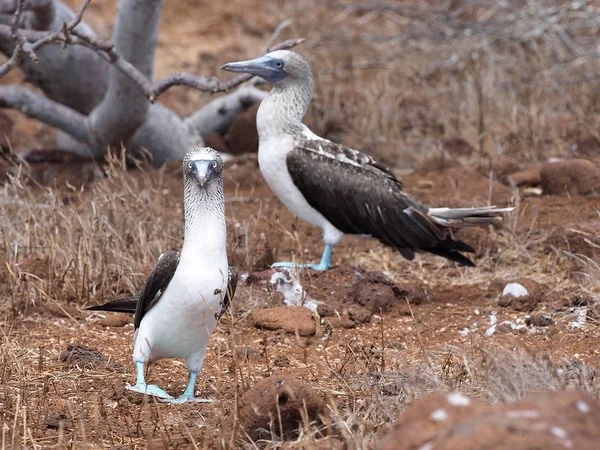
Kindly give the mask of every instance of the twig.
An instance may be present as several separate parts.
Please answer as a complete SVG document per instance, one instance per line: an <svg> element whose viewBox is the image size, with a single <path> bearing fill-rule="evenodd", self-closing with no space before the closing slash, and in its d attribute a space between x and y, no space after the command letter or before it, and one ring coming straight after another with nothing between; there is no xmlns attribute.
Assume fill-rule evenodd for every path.
<svg viewBox="0 0 600 450"><path fill-rule="evenodd" d="M85 0L74 19L59 30L54 32L28 32L32 30L17 30L17 33L22 33L24 43L31 48L30 55L36 62L35 51L48 44L61 43L65 45L79 45L84 46L94 51L137 84L149 100L154 103L160 95L173 86L187 86L203 92L216 93L229 91L252 78L252 75L244 74L224 82L219 81L216 77L208 77L185 73L179 73L173 74L162 80L153 83L149 80L134 66L123 58L115 49L113 43L97 38L89 36L74 29L81 22L83 14L91 0ZM24 52L27 52L28 48L18 44L11 58L4 65L0 66L0 77L17 67ZM292 48L302 43L305 39L289 39L267 49L272 51ZM289 24L284 21L278 26L273 34L275 36L281 32ZM10 31L6 25L0 25L0 37L5 37ZM34 44L28 44L32 39Z"/></svg>
<svg viewBox="0 0 600 450"><path fill-rule="evenodd" d="M14 51L8 61L0 67L0 78L18 66L23 56L27 54L36 64L39 60L35 52L46 45L62 42L65 44L75 44L70 37L70 34L74 32L74 28L81 23L85 11L89 5L91 0L84 0L74 18L68 23L64 23L60 30L52 32L37 32L31 33L31 30L25 30L18 28L19 23L25 0L18 0L16 11L9 27L5 25L0 25L0 37L6 37L8 29L10 30L10 36L16 44Z"/></svg>

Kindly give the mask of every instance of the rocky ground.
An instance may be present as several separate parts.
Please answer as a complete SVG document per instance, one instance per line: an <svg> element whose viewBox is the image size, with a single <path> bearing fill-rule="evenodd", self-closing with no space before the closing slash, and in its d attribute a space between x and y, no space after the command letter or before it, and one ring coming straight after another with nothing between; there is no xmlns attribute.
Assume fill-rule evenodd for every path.
<svg viewBox="0 0 600 450"><path fill-rule="evenodd" d="M133 318L122 314L89 313L85 307L137 291L161 251L182 245L182 190L180 161L155 170L140 162L137 168L116 157L95 164L70 158L50 147L53 132L14 113L0 112L4 138L29 161L25 166L3 158L0 276L0 386L1 447L230 448L376 448L437 449L596 448L599 426L597 370L600 309L600 145L581 111L571 111L560 98L532 96L543 112L524 124L505 125L502 100L489 94L488 139L479 150L479 119L466 86L460 126L448 119L455 107L449 88L472 79L448 69L447 80L418 78L419 57L395 59L385 69L359 68L365 41L347 49L338 35L353 40L367 32L397 30L397 20L311 4L310 17L320 15L340 25L334 32L297 19L289 34L309 37L306 49L318 79L316 106L306 121L321 134L374 154L397 173L415 199L432 206L515 205L503 228L461 231L456 236L476 248L476 268L460 268L437 257L420 254L412 263L372 240L347 236L334 253L334 267L326 273L273 271L268 265L277 260L317 261L323 248L319 230L298 221L279 203L262 180L256 161L255 107L242 115L223 136L213 135L209 144L235 155L226 165L226 192L230 261L238 266L243 277L229 313L223 317L212 339L197 394L214 401L208 404L165 405L123 390L135 378L131 362ZM213 75L220 63L253 55L283 17L300 18L300 9L268 3L265 11L241 12L249 0L226 4L179 3L166 8L158 62L160 77L177 70L199 70ZM188 372L181 361L161 361L152 367L149 376L174 396L184 391ZM176 89L162 100L184 111L207 99ZM113 2L96 2L89 21L109 36L105 18L115 13ZM581 91L568 92L583 105L585 98ZM504 147L502 156L495 152L493 137Z"/></svg>

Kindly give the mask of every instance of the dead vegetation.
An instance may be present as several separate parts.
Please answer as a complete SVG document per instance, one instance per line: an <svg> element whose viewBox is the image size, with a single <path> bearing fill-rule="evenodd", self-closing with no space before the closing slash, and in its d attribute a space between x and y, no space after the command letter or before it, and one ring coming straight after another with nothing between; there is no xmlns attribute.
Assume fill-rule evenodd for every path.
<svg viewBox="0 0 600 450"><path fill-rule="evenodd" d="M548 197L511 189L518 210L506 229L465 237L477 241L477 269L460 269L434 257L422 256L410 263L374 242L348 237L333 255L338 268L326 276L298 275L307 296L332 304L342 317L323 315L314 337L256 329L250 320L255 309L281 305L281 295L268 282L267 263L283 255L310 260L318 258L321 246L320 232L293 219L263 184L253 159L241 157L227 164L226 187L230 258L249 276L214 335L199 384L202 396L215 399L211 405L165 405L127 393L122 387L132 380L131 350L132 328L125 319L114 326L103 326L103 315L86 313L85 307L135 292L161 252L182 243L181 171L178 163L154 169L144 162L111 156L91 168L93 176L83 183L80 174L48 184L34 174L50 165L2 166L10 175L1 188L0 247L0 419L2 448L156 447L207 448L227 447L218 429L235 414L240 396L267 375L284 374L309 382L326 403L326 415L318 426L303 419L300 431L281 440L277 420L265 425L274 435L258 443L239 435L244 448L375 448L396 418L413 401L435 391L459 390L491 402L513 402L536 390L582 389L597 397L599 252L593 224L598 222L597 198L566 194ZM480 167L488 180L481 202L488 201L489 162L509 155L521 168L555 156L581 155L598 162L597 62L593 47L597 13L593 3L509 2L446 2L444 7L406 1L375 5L311 1L257 4L244 0L208 5L192 2L167 3L157 57L159 78L173 71L199 69L206 75L215 74L220 63L255 55L278 22L290 17L293 21L282 37L304 36L308 39L299 50L311 62L318 86L313 111L315 131L378 156L403 176L412 195L435 206L468 198L469 182L446 181L445 168L454 167L456 180ZM384 272L392 282L410 294L396 306L361 323L359 308L351 319L338 298L358 281L355 269ZM534 280L541 288L532 314L498 303L504 283L519 278ZM51 131L8 111L13 131L7 135L14 151L47 145ZM179 391L186 381L185 369L175 361L162 361L150 370L168 390ZM180 114L190 114L206 99L174 88L160 99ZM89 20L96 24L114 15L112 2L93 2ZM523 324L529 314L548 315L555 324L545 327ZM492 312L498 317L498 331L488 337ZM23 82L15 71L10 82Z"/></svg>

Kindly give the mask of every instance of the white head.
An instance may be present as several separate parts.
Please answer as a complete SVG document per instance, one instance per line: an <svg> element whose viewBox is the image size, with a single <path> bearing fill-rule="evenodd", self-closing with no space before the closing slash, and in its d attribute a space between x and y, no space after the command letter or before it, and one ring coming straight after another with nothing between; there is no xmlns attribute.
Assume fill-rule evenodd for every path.
<svg viewBox="0 0 600 450"><path fill-rule="evenodd" d="M194 148L186 154L183 161L183 166L184 176L186 180L193 180L196 185L202 189L207 189L214 183L222 183L223 171L223 160L217 151L209 147Z"/></svg>
<svg viewBox="0 0 600 450"><path fill-rule="evenodd" d="M281 86L298 81L305 83L310 82L312 88L312 73L309 66L302 56L297 53L287 50L278 50L269 53L264 56L251 60L238 62L234 62L226 64L221 67L224 70L235 72L243 72L259 76L265 80L277 86Z"/></svg>

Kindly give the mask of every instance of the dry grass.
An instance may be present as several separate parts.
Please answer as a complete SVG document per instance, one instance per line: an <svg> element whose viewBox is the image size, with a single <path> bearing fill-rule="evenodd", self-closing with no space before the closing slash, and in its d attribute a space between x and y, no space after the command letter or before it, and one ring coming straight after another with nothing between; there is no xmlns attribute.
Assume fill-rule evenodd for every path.
<svg viewBox="0 0 600 450"><path fill-rule="evenodd" d="M132 327L101 327L102 315L85 313L84 307L136 291L160 253L182 242L182 186L178 165L155 170L140 164L137 170L125 170L125 161L112 157L99 168L105 176L82 189L35 187L23 173L5 183L0 194L0 319L0 404L1 448L160 447L219 447L219 426L235 412L237 398L256 381L273 373L288 373L311 382L328 403L331 415L325 435L307 423L297 437L281 442L242 443L247 448L373 448L396 417L414 400L434 391L457 389L492 402L512 401L540 389L583 389L596 396L597 322L589 317L584 331L570 331L575 297L597 302L600 281L599 260L545 245L554 228L593 220L593 199L522 199L509 229L490 233L500 253L483 252L476 269L459 270L434 257L421 256L409 264L392 251L370 241L348 238L334 253L335 263L385 271L399 285L426 287L429 297L423 304L411 305L410 314L384 313L354 331L335 327L330 338L304 341L255 329L247 322L251 310L280 301L271 288L241 285L229 315L225 316L213 338L198 389L216 403L175 407L142 400L121 389L131 378ZM454 159L443 147L444 139L456 136L466 139L478 151L465 162L478 166L503 154L530 163L570 152L573 145L595 135L598 122L596 60L591 48L596 12L560 11L558 23L576 44L577 52L566 51L554 28L535 36L513 31L538 21L551 2L526 2L525 13L512 18L503 5L486 23L492 8L479 5L452 19L426 7L409 1L362 9L338 7L339 2L272 2L260 8L247 0L209 5L190 2L167 3L157 74L193 68L211 75L222 62L252 56L277 22L288 16L295 21L284 37L303 36L309 39L300 50L309 59L317 79L317 99L327 113L315 112L318 133L332 128L336 121L344 124L337 137L349 145L369 150L397 169L430 168L434 161ZM312 260L321 255L320 232L295 221L272 197L262 181L251 181L257 170L247 162L228 167L227 192L231 259L245 271L258 269L266 252ZM489 314L495 310L502 319L522 320L525 314L499 309L488 285L492 280L519 277L533 278L544 287L541 311L553 316L557 324L553 331L531 329L520 334L485 336ZM122 368L104 363L70 365L59 356L71 342L96 348ZM170 391L182 391L187 375L180 363L164 361L150 373ZM178 90L166 99L184 114L209 98ZM91 20L95 25L114 13L113 4L99 2ZM309 293L322 289L317 280L301 279ZM290 359L287 367L274 363L282 355ZM462 26L477 31L470 35L458 32ZM467 327L473 330L466 338L457 332ZM495 33L477 32L487 23ZM201 16L202 26L188 20ZM458 10L463 2L447 2ZM48 140L44 129L38 142Z"/></svg>

